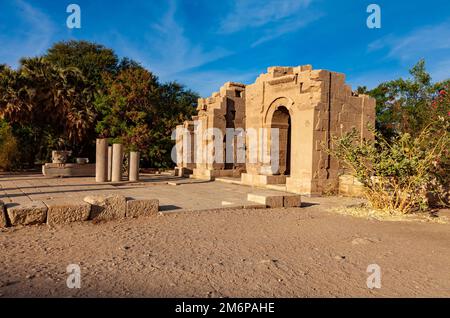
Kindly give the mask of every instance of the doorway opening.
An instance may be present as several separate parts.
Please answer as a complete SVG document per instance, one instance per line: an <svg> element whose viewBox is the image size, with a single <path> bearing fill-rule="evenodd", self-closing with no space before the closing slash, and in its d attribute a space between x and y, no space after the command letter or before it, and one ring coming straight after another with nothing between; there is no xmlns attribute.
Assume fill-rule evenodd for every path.
<svg viewBox="0 0 450 318"><path fill-rule="evenodd" d="M279 168L277 174L289 176L291 171L291 118L288 109L284 106L279 106L273 114L271 127L279 129Z"/></svg>

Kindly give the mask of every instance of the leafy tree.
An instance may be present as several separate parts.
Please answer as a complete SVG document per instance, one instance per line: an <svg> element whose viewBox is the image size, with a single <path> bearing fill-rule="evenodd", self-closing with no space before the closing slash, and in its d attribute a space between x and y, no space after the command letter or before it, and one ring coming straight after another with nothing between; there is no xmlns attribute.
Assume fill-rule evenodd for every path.
<svg viewBox="0 0 450 318"><path fill-rule="evenodd" d="M194 114L198 96L175 82L163 84L159 83L158 78L135 61L128 58L118 59L114 51L98 44L84 41L67 41L54 44L43 57L23 59L18 70L13 70L5 65L0 65L0 117L7 121L21 149L21 161L33 164L36 159L40 161L49 159L51 150L59 148L68 148L78 155L93 157L97 133L125 143L129 149L141 150L146 164L153 166L171 166L170 152L173 145L171 134L174 127Z"/></svg>
<svg viewBox="0 0 450 318"><path fill-rule="evenodd" d="M372 90L368 91L366 87L359 87L357 92L368 94L377 100L376 113L377 117L376 128L381 132L383 136L389 139L399 134L399 132L410 133L413 137L420 133L424 127L428 125L436 113L435 109L430 105L440 88L446 83L432 83L431 77L425 68L425 61L421 60L409 71L412 77L407 79L399 79L382 83Z"/></svg>
<svg viewBox="0 0 450 318"><path fill-rule="evenodd" d="M93 88L76 68L61 68L52 64L43 58L22 59L20 68L16 71L7 68L0 74L0 116L8 121L15 127L20 130L27 126L31 128L34 139L38 141L30 151L42 160L48 158L50 151L49 147L55 144L50 145L44 141L54 139L61 140L60 147L70 147L76 151L82 151L87 133L92 128L95 117L92 106L93 94Z"/></svg>
<svg viewBox="0 0 450 318"><path fill-rule="evenodd" d="M96 109L100 112L102 118L97 124L97 132L106 137L111 137L128 145L143 151L148 143L152 119L156 111L156 103L158 87L157 78L150 72L142 68L126 68L116 76L105 75L106 92L98 97L96 103Z"/></svg>
<svg viewBox="0 0 450 318"><path fill-rule="evenodd" d="M117 76L106 75L105 81L107 88L105 92L97 97L96 108L102 118L97 124L97 132L102 135L124 143L128 150L139 150L147 164L153 166L171 166L170 152L173 145L171 134L174 127L193 114L198 96L190 91L186 91L183 86L176 83L169 83L161 85L153 74L141 67L124 68Z"/></svg>
<svg viewBox="0 0 450 318"><path fill-rule="evenodd" d="M431 76L425 71L425 64L422 59L410 71L412 79L399 79L381 84L370 92L364 87L359 87L357 92L369 94L377 99L377 129L374 141L360 141L354 132L335 139L332 153L352 170L353 175L364 185L368 201L376 208L396 212L407 213L419 208L426 209L429 203L427 199L430 195L443 206L449 204L450 169L450 80L439 83L431 83Z"/></svg>
<svg viewBox="0 0 450 318"><path fill-rule="evenodd" d="M12 129L6 121L0 121L0 169L8 171L15 167L18 160L18 148L17 141L15 137L12 132Z"/></svg>
<svg viewBox="0 0 450 318"><path fill-rule="evenodd" d="M98 88L102 88L102 79L103 73L107 73L114 74L117 70L119 60L113 50L92 42L70 40L72 41L64 41L56 43L50 48L45 56L47 61L62 68L73 67L77 67L90 83L95 84Z"/></svg>
<svg viewBox="0 0 450 318"><path fill-rule="evenodd" d="M122 58L117 66L117 72L132 68L137 68L144 69L142 65L139 63L129 58L125 57L123 58Z"/></svg>
<svg viewBox="0 0 450 318"><path fill-rule="evenodd" d="M154 167L170 167L174 164L171 159L171 150L174 144L171 138L173 130L179 124L191 118L195 114L199 95L190 90L186 90L184 86L176 82L170 82L160 86L158 104L158 111L155 117L155 128L152 132L154 137L155 142L149 145L149 164Z"/></svg>

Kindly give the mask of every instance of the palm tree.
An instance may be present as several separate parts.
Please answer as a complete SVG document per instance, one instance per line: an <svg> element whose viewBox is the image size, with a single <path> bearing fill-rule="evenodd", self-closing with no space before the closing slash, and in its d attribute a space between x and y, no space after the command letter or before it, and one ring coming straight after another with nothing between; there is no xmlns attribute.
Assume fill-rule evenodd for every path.
<svg viewBox="0 0 450 318"><path fill-rule="evenodd" d="M30 58L21 60L21 67L16 71L4 67L0 74L0 116L10 122L31 125L36 134L45 153L50 153L47 145L43 144L44 136L53 136L54 140L62 139L64 145L69 145L74 148L80 148L85 140L87 133L92 130L95 117L92 102L94 94L94 87L88 83L79 70L75 68L62 68L54 65L42 58Z"/></svg>

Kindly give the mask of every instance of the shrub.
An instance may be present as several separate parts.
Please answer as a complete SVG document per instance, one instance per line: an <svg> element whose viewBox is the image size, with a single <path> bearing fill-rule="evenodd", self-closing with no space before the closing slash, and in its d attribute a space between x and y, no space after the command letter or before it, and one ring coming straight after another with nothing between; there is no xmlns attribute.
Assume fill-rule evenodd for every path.
<svg viewBox="0 0 450 318"><path fill-rule="evenodd" d="M348 167L356 178L364 185L365 194L372 207L394 213L409 213L419 209L424 210L430 207L427 198L428 193L432 193L444 200L448 190L448 184L444 183L450 173L447 163L448 162L450 141L448 120L441 117L441 122L425 127L418 135L413 136L408 133L401 133L396 137L388 141L378 132L374 131L375 140L360 140L355 130L344 135L340 138L333 138L333 148L330 152Z"/></svg>
<svg viewBox="0 0 450 318"><path fill-rule="evenodd" d="M0 169L8 171L16 167L17 157L19 152L18 151L17 141L13 134L10 126L5 122L0 122Z"/></svg>

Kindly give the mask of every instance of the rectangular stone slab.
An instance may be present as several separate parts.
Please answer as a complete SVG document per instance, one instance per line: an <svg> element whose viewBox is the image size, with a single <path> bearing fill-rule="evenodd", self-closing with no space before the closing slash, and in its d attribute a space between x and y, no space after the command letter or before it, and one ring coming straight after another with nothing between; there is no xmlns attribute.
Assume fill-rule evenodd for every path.
<svg viewBox="0 0 450 318"><path fill-rule="evenodd" d="M15 203L11 203L6 205L7 213L12 226L21 225L29 225L40 224L45 223L47 215L47 206L41 201L31 201L28 203L19 204Z"/></svg>
<svg viewBox="0 0 450 318"><path fill-rule="evenodd" d="M293 194L294 195L285 195L284 198L284 207L300 207L301 205L301 197L302 196Z"/></svg>
<svg viewBox="0 0 450 318"><path fill-rule="evenodd" d="M91 204L91 210L89 219L94 220L108 220L124 218L126 214L127 205L125 196L121 195L110 195L104 196L101 195L97 196L88 196L84 198L84 201Z"/></svg>
<svg viewBox="0 0 450 318"><path fill-rule="evenodd" d="M52 225L69 223L74 222L79 222L88 220L90 215L91 205L88 203L78 199L71 199L69 200L59 199L57 200L51 200L43 202L48 206L47 217L47 224Z"/></svg>
<svg viewBox="0 0 450 318"><path fill-rule="evenodd" d="M266 194L250 193L247 196L247 200L250 201L265 205L269 207L274 208L283 207L283 203L284 203L283 199L283 195Z"/></svg>
<svg viewBox="0 0 450 318"><path fill-rule="evenodd" d="M0 228L3 228L7 227L7 222L5 209L4 202L0 200Z"/></svg>
<svg viewBox="0 0 450 318"><path fill-rule="evenodd" d="M130 198L127 202L127 208L126 217L133 217L153 215L157 214L159 209L159 200L157 199L138 199Z"/></svg>

